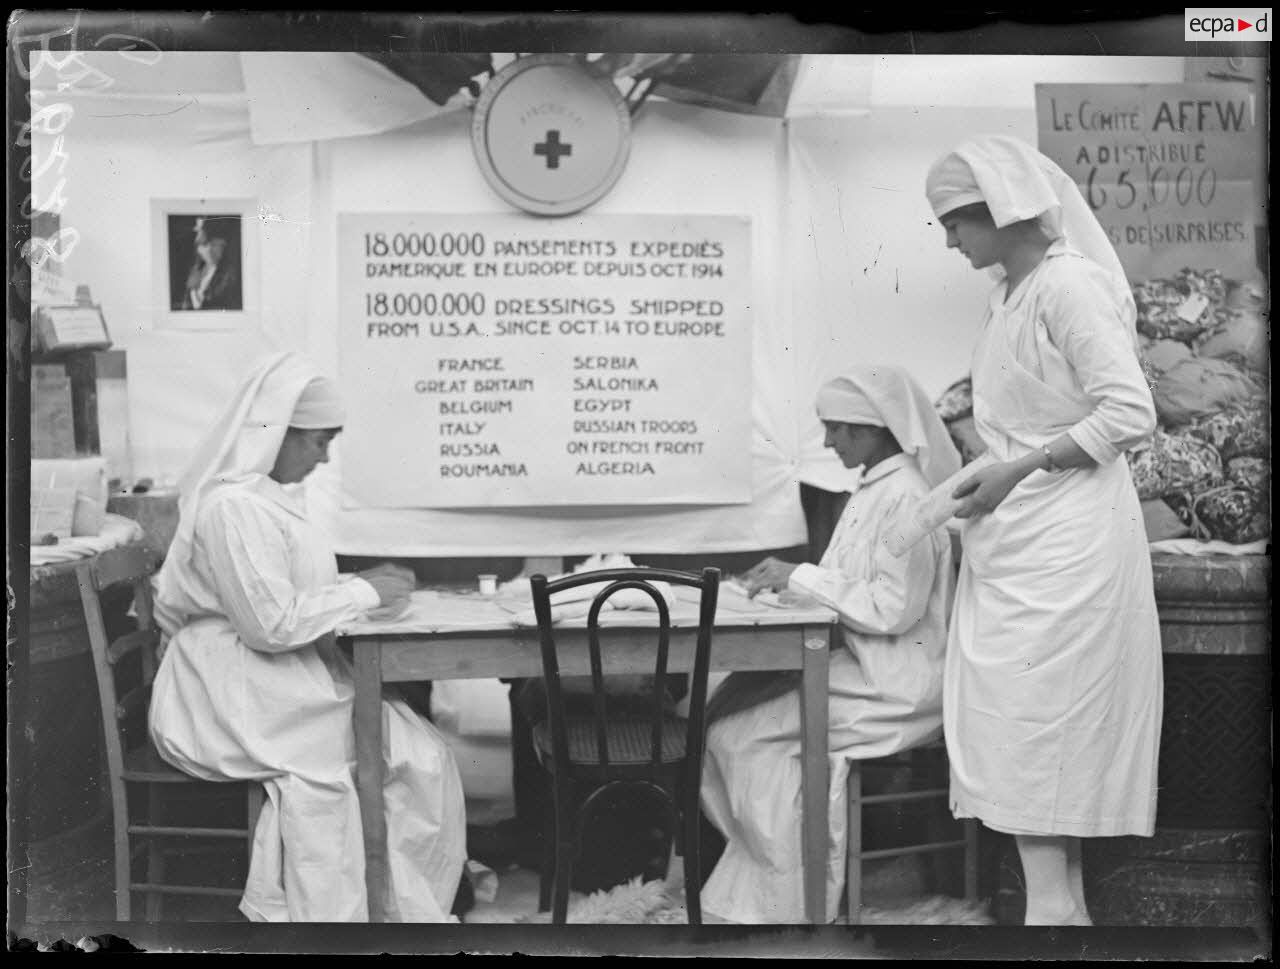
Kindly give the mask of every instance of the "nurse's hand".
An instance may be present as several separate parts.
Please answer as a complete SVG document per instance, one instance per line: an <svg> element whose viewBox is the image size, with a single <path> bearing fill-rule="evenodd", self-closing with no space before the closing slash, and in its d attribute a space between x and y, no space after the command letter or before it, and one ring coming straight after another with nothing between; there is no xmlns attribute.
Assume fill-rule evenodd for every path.
<svg viewBox="0 0 1280 969"><path fill-rule="evenodd" d="M381 622L397 619L408 611L410 604L410 599L406 597L387 605L382 605L370 610L365 613L365 618L370 621Z"/></svg>
<svg viewBox="0 0 1280 969"><path fill-rule="evenodd" d="M399 578L408 582L412 585L416 585L416 574L408 567L390 562L383 562L360 573L362 578L372 574L382 574Z"/></svg>
<svg viewBox="0 0 1280 969"><path fill-rule="evenodd" d="M963 519L989 513L999 505L1028 472L1019 462L1001 462L983 468L975 473L952 493L952 497L962 501L954 516Z"/></svg>
<svg viewBox="0 0 1280 969"><path fill-rule="evenodd" d="M407 605L408 599L416 584L409 570L391 566L381 566L358 573L358 577L369 583L379 595L381 607L393 606Z"/></svg>
<svg viewBox="0 0 1280 969"><path fill-rule="evenodd" d="M794 564L785 562L770 556L758 564L741 577L742 584L746 587L748 596L753 597L760 592L766 590L781 591L786 589L791 575L798 566Z"/></svg>

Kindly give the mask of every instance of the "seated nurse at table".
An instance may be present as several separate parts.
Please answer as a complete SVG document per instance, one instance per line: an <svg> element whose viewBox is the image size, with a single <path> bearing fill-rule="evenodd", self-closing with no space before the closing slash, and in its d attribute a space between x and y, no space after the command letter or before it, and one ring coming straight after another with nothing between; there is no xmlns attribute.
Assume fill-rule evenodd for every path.
<svg viewBox="0 0 1280 969"><path fill-rule="evenodd" d="M829 728L830 769L826 920L834 921L845 881L846 793L849 760L881 757L925 743L941 734L942 677L952 583L951 546L944 529L933 532L898 559L888 552L883 537L896 514L960 468L960 458L926 394L903 370L887 366L863 366L822 386L816 408L825 429L825 441L846 467L863 469L819 564L791 564L768 557L743 577L752 595L766 589L800 593L838 611L840 623L830 657ZM726 837L726 849L702 891L703 910L715 918L742 923L805 922L801 836L801 773L800 708L796 676L782 676L762 685L759 674L733 674L711 698L702 797L705 814Z"/></svg>
<svg viewBox="0 0 1280 969"><path fill-rule="evenodd" d="M363 830L354 777L353 687L350 665L333 641L334 628L368 610L405 602L413 583L406 572L387 565L340 582L333 552L321 531L309 522L297 485L322 461L344 418L334 386L294 354L275 356L249 378L199 449L183 484L178 531L157 581L157 617L169 640L153 687L150 733L163 759L189 774L212 781L247 780L263 783L267 796L253 839L248 877L240 909L252 921L367 922ZM435 728L399 701L383 703L391 920L447 922L466 856L463 786L452 754Z"/></svg>

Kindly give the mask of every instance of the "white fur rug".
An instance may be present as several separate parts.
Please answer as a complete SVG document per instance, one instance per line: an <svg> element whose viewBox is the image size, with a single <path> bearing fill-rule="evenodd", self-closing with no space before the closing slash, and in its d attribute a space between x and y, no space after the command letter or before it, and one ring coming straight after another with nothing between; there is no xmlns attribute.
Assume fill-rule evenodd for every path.
<svg viewBox="0 0 1280 969"><path fill-rule="evenodd" d="M687 920L682 889L670 882L654 881L643 883L638 877L607 891L600 891L587 896L571 895L567 921L572 924L685 924ZM985 904L941 895L911 901L901 907L889 908L863 907L861 924L898 925L909 924L980 925L994 924ZM542 912L520 918L518 922L530 924L551 922L550 912Z"/></svg>

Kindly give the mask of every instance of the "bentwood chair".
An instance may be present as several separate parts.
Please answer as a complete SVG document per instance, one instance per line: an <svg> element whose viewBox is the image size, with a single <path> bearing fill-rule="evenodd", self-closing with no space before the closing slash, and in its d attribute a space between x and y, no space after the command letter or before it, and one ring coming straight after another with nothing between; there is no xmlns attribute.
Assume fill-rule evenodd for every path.
<svg viewBox="0 0 1280 969"><path fill-rule="evenodd" d="M547 702L547 720L533 728L533 740L540 762L552 777L554 838L548 838L541 897L545 908L550 873L553 924L566 923L572 870L580 848L583 824L608 795L624 792L654 797L683 857L688 923L701 924L700 896L699 797L704 746L704 715L711 645L720 574L716 568L706 568L700 574L648 568L625 568L582 573L551 581L539 574L530 579L539 632ZM590 602L586 632L591 682L591 716L567 714L559 662L570 636L553 625L552 599L556 594L587 585L603 585ZM654 583L691 587L701 591L687 720L671 712L665 687L672 626L668 603ZM628 673L653 669L652 708L648 716L626 710L610 712L602 659L602 638L607 639L611 656L623 658ZM658 621L600 628L600 614L609 598L628 589L653 599Z"/></svg>
<svg viewBox="0 0 1280 969"><path fill-rule="evenodd" d="M195 855L214 851L225 854L228 842L241 842L248 850L262 805L263 787L255 782L236 785L197 780L162 761L147 737L147 717L152 686L158 664L159 629L155 626L150 580L156 568L154 553L139 544L106 551L77 565L76 572L98 684L113 816L117 920L130 921L132 892L145 897L147 921L160 920L164 895L240 897L242 888L166 883L165 868L174 854ZM237 785L244 791L246 823L215 827L202 823L178 823L173 816L180 811L217 809ZM114 637L109 634L102 606L103 591L131 585L137 628ZM136 881L134 871L145 859L145 878Z"/></svg>
<svg viewBox="0 0 1280 969"><path fill-rule="evenodd" d="M862 862L869 860L923 854L932 855L935 860L949 853L962 853L964 897L971 902L978 897L978 822L972 819L958 821L952 818L948 809L949 789L949 770L944 742L940 740L881 758L852 762L847 783L848 840L846 874L847 913L849 924L860 922L862 906ZM898 806L917 803L934 809L925 817L926 842L868 850L864 842L864 810L878 805ZM905 777L908 790L869 794L864 793L864 772L870 769L890 771Z"/></svg>

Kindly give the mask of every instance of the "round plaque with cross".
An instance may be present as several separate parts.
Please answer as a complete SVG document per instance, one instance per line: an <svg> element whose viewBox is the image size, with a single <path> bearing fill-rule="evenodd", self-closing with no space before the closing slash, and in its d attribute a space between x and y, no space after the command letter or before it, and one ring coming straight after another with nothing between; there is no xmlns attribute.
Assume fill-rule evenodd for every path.
<svg viewBox="0 0 1280 969"><path fill-rule="evenodd" d="M568 54L538 54L517 59L497 74L485 87L476 103L471 139L480 168L491 187L509 203L538 215L560 216L572 214L596 202L612 188L626 165L630 141L630 114L626 103L610 77L599 75Z"/></svg>

